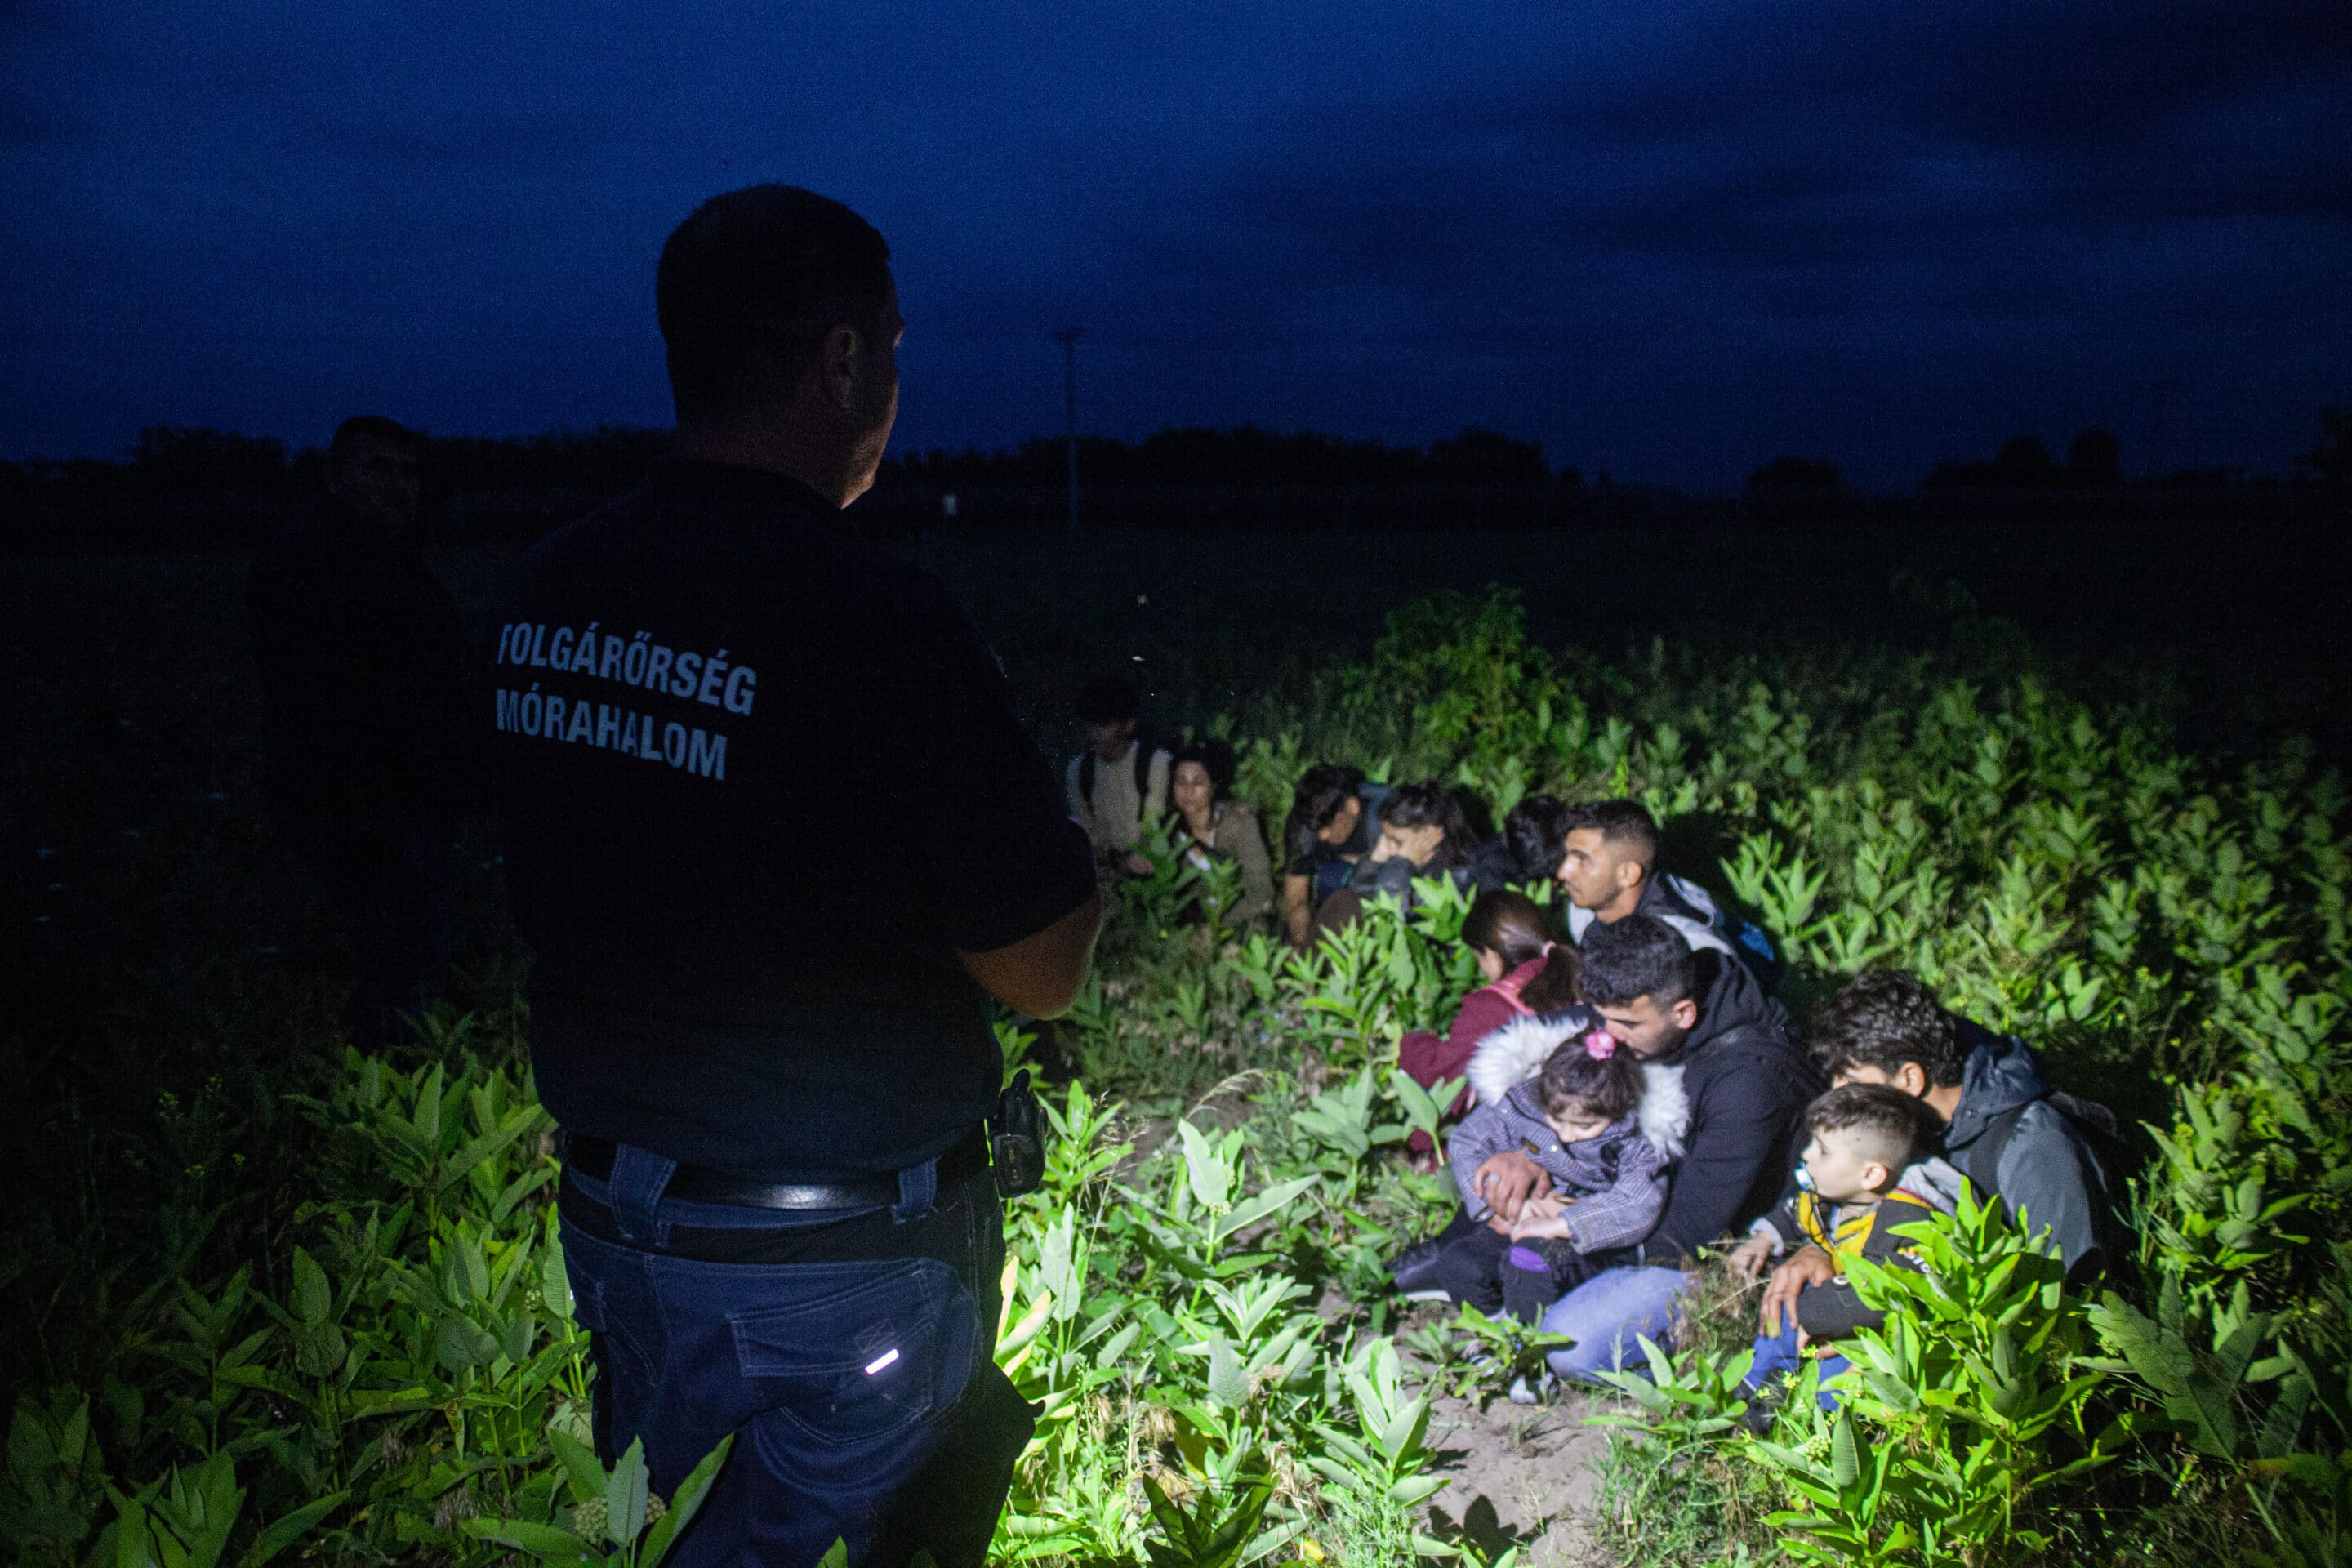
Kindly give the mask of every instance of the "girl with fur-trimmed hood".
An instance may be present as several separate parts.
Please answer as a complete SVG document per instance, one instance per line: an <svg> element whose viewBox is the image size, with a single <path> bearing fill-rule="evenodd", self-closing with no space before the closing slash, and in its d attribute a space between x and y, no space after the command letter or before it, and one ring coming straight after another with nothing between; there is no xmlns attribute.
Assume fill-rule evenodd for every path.
<svg viewBox="0 0 2352 1568"><path fill-rule="evenodd" d="M1654 1226L1664 1207L1668 1165L1680 1152L1688 1118L1676 1068L1645 1067L1580 1008L1567 1014L1522 1019L1487 1037L1471 1060L1470 1076L1480 1103L1452 1139L1449 1156L1465 1206L1435 1263L1435 1274L1450 1297L1492 1312L1500 1308L1532 1323L1547 1306L1598 1269L1589 1257L1639 1242ZM1552 1193L1527 1203L1515 1223L1496 1216L1476 1184L1476 1173L1489 1157L1512 1148L1520 1149L1551 1178Z"/></svg>

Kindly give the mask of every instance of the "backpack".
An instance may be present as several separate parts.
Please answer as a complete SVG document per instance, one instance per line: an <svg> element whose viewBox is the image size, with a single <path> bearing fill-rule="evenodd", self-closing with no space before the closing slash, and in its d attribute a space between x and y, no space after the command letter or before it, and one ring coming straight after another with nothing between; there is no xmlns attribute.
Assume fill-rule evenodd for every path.
<svg viewBox="0 0 2352 1568"><path fill-rule="evenodd" d="M1139 734L1134 741L1131 762L1137 798L1139 802L1148 799L1150 770L1156 749L1150 740ZM1089 748L1080 758L1077 782L1080 798L1092 807L1097 755Z"/></svg>

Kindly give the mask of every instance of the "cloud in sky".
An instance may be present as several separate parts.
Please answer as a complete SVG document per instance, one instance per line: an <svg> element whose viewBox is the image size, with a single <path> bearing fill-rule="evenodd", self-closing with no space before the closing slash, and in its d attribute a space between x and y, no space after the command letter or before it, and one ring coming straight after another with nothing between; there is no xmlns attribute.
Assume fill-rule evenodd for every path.
<svg viewBox="0 0 2352 1568"><path fill-rule="evenodd" d="M375 407L441 430L499 433L667 417L649 280L661 237L703 195L757 178L787 178L850 200L891 237L910 321L901 446L1000 444L1058 426L1058 351L1045 331L1083 321L1086 423L1129 436L1172 423L1256 423L1419 441L1475 421L1542 440L1555 460L1676 483L1726 484L1779 450L1831 455L1869 482L1908 484L1936 458L1983 453L2008 435L2112 425L2144 465L2155 384L2173 381L2171 460L2275 466L2310 437L2313 409L2352 395L2352 11L2340 5L1790 5L1094 8L580 5L420 8L55 6L0 5L0 283L13 307L0 332L2 455L110 450L151 421L214 424L316 441L348 410Z"/></svg>

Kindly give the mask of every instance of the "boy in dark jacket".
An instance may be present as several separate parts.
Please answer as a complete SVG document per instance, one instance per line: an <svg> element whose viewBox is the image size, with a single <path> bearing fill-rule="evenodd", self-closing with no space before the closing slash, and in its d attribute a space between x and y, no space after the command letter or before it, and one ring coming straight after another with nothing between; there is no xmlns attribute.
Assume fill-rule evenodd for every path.
<svg viewBox="0 0 2352 1568"><path fill-rule="evenodd" d="M1751 1397L1751 1424L1767 1426L1789 1376L1799 1371L1808 1352L1821 1362L1823 1380L1847 1369L1846 1358L1817 1347L1884 1322L1885 1313L1864 1304L1843 1272L1848 1258L1917 1268L1915 1246L1896 1229L1955 1207L1959 1174L1938 1158L1913 1163L1932 1144L1933 1131L1917 1100L1886 1086L1851 1084L1831 1089L1809 1108L1810 1140L1798 1177L1799 1194L1757 1223L1749 1237L1733 1253L1733 1266L1752 1278L1773 1253L1811 1247L1828 1255L1834 1276L1802 1289L1788 1311L1770 1301L1763 1309L1746 1388ZM1826 1389L1819 1394L1822 1409L1834 1408L1836 1394Z"/></svg>

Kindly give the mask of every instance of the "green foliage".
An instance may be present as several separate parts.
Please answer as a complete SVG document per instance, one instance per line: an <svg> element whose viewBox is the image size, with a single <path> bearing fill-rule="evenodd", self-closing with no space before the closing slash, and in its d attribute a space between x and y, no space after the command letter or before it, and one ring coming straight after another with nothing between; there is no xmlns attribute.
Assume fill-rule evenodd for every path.
<svg viewBox="0 0 2352 1568"><path fill-rule="evenodd" d="M1307 670L1208 723L1241 742L1240 790L1277 824L1309 762L1455 782L1499 816L1527 793L1633 795L1661 815L1673 863L1772 932L1797 1007L1869 963L1914 967L1953 1006L2041 1047L2059 1081L2105 1100L2148 1135L2129 1197L2135 1238L2092 1302L1994 1207L1916 1229L1926 1270L1851 1268L1887 1322L1854 1336L1836 1415L1819 1413L1809 1372L1761 1440L1745 1430L1748 1310L1702 1310L1617 1390L1601 1503L1608 1542L1633 1561L2081 1562L2194 1538L2277 1564L2352 1561L2352 1150L2346 790L2296 746L2239 763L2181 755L2147 713L2073 700L1968 605L1948 601L1966 657L1681 655L1662 645L1622 666L1529 646L1515 599L1430 599L1397 612L1367 664ZM1165 837L1146 847L1153 871L1116 887L1098 972L1066 1018L997 1026L1006 1060L1056 1070L1044 1189L1010 1205L997 1363L1042 1413L998 1538L1005 1562L1402 1563L1469 1550L1424 1533L1447 1473L1428 1436L1434 1394L1488 1397L1558 1342L1475 1312L1398 1329L1382 1260L1449 1211L1450 1184L1406 1168L1401 1145L1437 1125L1459 1084L1423 1089L1395 1070L1401 1033L1444 1026L1477 972L1457 940L1469 899L1435 879L1303 952L1230 923L1231 872L1201 872ZM516 1052L523 1020L509 996L498 1012L430 1019L408 1068L353 1057L218 1074L142 1099L110 1154L148 1216L135 1232L58 1221L7 1261L29 1325L10 1434L0 1537L28 1563L324 1561L656 1563L725 1459L722 1447L662 1510L635 1454L606 1468L586 1452L591 1381L551 1215L551 1129ZM259 994L248 1005L289 1016L317 1000Z"/></svg>

